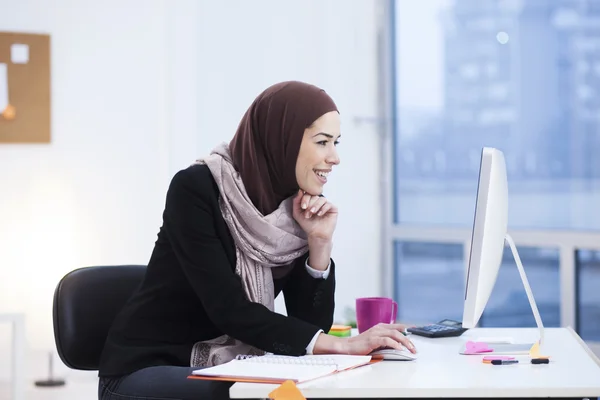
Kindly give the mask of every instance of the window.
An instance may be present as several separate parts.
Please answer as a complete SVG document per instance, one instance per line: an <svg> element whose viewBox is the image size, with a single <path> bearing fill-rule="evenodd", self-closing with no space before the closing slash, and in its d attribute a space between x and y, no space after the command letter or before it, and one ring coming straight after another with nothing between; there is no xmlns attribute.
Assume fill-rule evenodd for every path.
<svg viewBox="0 0 600 400"><path fill-rule="evenodd" d="M395 289L395 298L398 303L398 321L417 324L435 322L445 318L462 321L462 314L465 289L464 281L465 271L462 245L415 242L405 242L397 241L395 245L396 264Z"/></svg>
<svg viewBox="0 0 600 400"><path fill-rule="evenodd" d="M576 257L577 279L577 302L578 308L577 312L578 328L579 333L584 340L600 341L600 251L579 250Z"/></svg>
<svg viewBox="0 0 600 400"><path fill-rule="evenodd" d="M510 208L509 225L510 229L600 229L600 213L591 213L598 203L600 185L596 180L600 174L597 155L588 149L597 148L600 132L600 118L590 119L590 107L600 96L600 79L578 79L576 71L586 64L591 71L590 59L600 59L600 31L591 29L565 30L555 25L552 16L563 11L558 7L560 2L545 2L529 9L529 2L522 2L520 7L510 7L498 0L465 1L435 0L422 1L398 0L395 4L395 121L395 173L397 197L394 222L422 225L468 227L472 221L480 149L485 146L496 147L505 152L509 177ZM574 109L565 108L564 97L571 98ZM561 63L566 56L572 68L565 68ZM528 13L527 19L519 16L524 12Z"/></svg>
<svg viewBox="0 0 600 400"><path fill-rule="evenodd" d="M462 321L462 316L465 292L465 267L464 248L462 244L420 242L416 241L396 241L394 248L396 264L395 269L395 298L398 303L398 320L408 323L430 323L446 318ZM478 325L496 327L537 326L517 267L510 250L506 246L496 284ZM519 253L536 301L544 325L550 327L560 326L560 301L559 254L557 249L525 247L520 247Z"/></svg>
<svg viewBox="0 0 600 400"><path fill-rule="evenodd" d="M432 322L443 318L462 319L465 254L473 222L481 147L496 147L505 153L509 183L509 224L545 326L575 325L585 340L600 341L600 296L600 246L600 160L595 149L600 147L600 68L600 31L593 29L598 10L580 6L574 19L567 2L503 0L390 0L392 75L393 146L388 150L393 170L393 187L388 189L392 206L384 224L392 223L386 256L393 261L393 293L399 303L399 317L406 322ZM510 250L506 246L498 280L479 324L486 326L535 326L531 310Z"/></svg>
<svg viewBox="0 0 600 400"><path fill-rule="evenodd" d="M535 327L536 323L525 289L511 251L506 246L496 284L480 321L480 326L501 327ZM543 323L547 327L560 327L560 290L559 267L559 252L555 249L519 246L518 251Z"/></svg>

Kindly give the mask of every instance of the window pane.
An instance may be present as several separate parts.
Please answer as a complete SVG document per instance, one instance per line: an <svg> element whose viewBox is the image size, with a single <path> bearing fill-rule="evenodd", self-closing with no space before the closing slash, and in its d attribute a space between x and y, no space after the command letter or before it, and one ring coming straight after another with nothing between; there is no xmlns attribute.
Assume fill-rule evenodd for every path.
<svg viewBox="0 0 600 400"><path fill-rule="evenodd" d="M409 242L395 242L395 298L398 303L398 320L409 323L424 323L435 322L446 318L461 321L464 298L464 278L463 245Z"/></svg>
<svg viewBox="0 0 600 400"><path fill-rule="evenodd" d="M536 323L518 269L510 249L507 245L504 249L503 259L495 285L479 324L480 326L497 327L535 327ZM520 257L543 323L545 327L560 327L560 290L559 267L559 251L554 249L517 246Z"/></svg>
<svg viewBox="0 0 600 400"><path fill-rule="evenodd" d="M462 321L465 289L465 276L463 250L463 245L396 241L395 246L395 298L398 303L398 320L410 323L424 323L435 322L445 318ZM510 249L506 247L496 283L480 322L479 326L508 327L527 327L536 325L519 273ZM518 250L544 325L550 327L560 326L559 250L525 247L519 247Z"/></svg>
<svg viewBox="0 0 600 400"><path fill-rule="evenodd" d="M596 154L600 144L600 30L596 29L599 13L596 0L565 1L447 0L399 0L395 3L395 86L396 120L395 149L396 198L395 222L468 226L472 224L481 147L496 147L505 153L509 178L510 205L509 224L511 228L549 228L600 229L600 213L591 212L600 201L600 158Z"/></svg>
<svg viewBox="0 0 600 400"><path fill-rule="evenodd" d="M600 251L578 250L576 256L577 280L578 289L577 292L577 298L578 332L584 340L600 341Z"/></svg>

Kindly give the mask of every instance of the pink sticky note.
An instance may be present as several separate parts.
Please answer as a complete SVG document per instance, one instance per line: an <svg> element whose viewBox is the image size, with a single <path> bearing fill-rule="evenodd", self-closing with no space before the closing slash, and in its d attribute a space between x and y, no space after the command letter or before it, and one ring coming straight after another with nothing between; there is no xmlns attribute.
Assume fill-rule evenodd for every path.
<svg viewBox="0 0 600 400"><path fill-rule="evenodd" d="M475 354L491 352L494 350L490 348L489 348L487 344L483 342L479 342L467 341L465 354Z"/></svg>

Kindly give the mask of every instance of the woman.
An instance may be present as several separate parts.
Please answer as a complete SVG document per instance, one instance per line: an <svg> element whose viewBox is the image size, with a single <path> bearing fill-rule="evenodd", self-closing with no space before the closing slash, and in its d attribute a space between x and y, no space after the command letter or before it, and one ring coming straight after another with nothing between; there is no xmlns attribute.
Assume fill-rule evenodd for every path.
<svg viewBox="0 0 600 400"><path fill-rule="evenodd" d="M378 326L354 338L340 338L326 334L333 321L336 264L330 258L338 209L321 194L329 173L339 162L336 146L340 135L339 113L333 101L323 90L308 84L293 81L276 84L262 92L247 110L232 141L218 147L207 157L175 175L168 190L162 225L142 284L115 320L106 342L99 371L99 399L169 399L228 398L229 383L191 380L186 379L192 370L227 362L239 354L263 354L267 352L289 355L336 353L367 354L376 348L412 346L402 334L403 325ZM288 316L274 313L274 299L281 291L284 296Z"/></svg>

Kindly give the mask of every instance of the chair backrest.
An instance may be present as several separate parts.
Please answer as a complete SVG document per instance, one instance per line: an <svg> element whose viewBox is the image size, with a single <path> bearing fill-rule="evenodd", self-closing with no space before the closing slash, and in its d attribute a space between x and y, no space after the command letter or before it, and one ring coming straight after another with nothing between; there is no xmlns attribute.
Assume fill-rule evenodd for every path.
<svg viewBox="0 0 600 400"><path fill-rule="evenodd" d="M147 266L139 265L123 265L121 266L99 266L80 268L70 272L62 278L55 289L53 301L53 322L55 341L60 358L69 368L81 370L97 370L102 350L111 325L115 317L143 280Z"/></svg>

